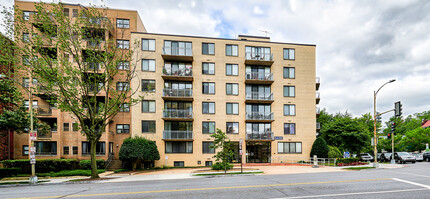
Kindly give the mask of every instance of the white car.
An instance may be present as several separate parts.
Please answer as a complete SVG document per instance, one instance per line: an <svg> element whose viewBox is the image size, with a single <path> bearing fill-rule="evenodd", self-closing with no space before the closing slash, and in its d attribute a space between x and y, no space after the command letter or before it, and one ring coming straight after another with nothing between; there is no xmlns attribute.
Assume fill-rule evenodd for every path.
<svg viewBox="0 0 430 199"><path fill-rule="evenodd" d="M423 155L422 153L411 153L416 159L416 161L422 162L424 160Z"/></svg>

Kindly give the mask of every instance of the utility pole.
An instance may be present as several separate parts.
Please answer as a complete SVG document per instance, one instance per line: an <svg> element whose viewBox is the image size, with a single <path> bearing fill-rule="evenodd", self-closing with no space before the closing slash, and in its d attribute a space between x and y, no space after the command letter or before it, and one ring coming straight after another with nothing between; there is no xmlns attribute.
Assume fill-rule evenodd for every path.
<svg viewBox="0 0 430 199"><path fill-rule="evenodd" d="M36 162L35 157L36 149L35 151L34 140L36 136L35 134L34 136L34 127L33 122L34 124L33 117L33 103L32 86L32 82L33 80L31 74L29 80L29 86L28 84L29 90L29 106L30 124L29 143L29 153L31 168L31 175L29 179L29 183L32 184L36 184L38 180L38 179L35 173L35 164Z"/></svg>

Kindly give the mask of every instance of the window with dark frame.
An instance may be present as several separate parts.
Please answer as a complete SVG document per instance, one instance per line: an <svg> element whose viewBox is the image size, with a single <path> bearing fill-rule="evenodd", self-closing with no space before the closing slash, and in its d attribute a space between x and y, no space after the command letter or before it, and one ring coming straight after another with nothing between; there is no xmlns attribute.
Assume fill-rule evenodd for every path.
<svg viewBox="0 0 430 199"><path fill-rule="evenodd" d="M193 142L191 141L166 141L165 144L165 153L193 153Z"/></svg>
<svg viewBox="0 0 430 199"><path fill-rule="evenodd" d="M203 141L202 144L202 153L205 154L213 154L215 153L215 149L211 147L215 146L214 145L214 142L209 142Z"/></svg>
<svg viewBox="0 0 430 199"><path fill-rule="evenodd" d="M70 153L69 146L63 146L63 155L69 155Z"/></svg>
<svg viewBox="0 0 430 199"><path fill-rule="evenodd" d="M295 111L295 105L293 104L284 104L284 116L294 116L296 114Z"/></svg>
<svg viewBox="0 0 430 199"><path fill-rule="evenodd" d="M129 49L130 47L130 41L128 40L117 40L117 48L122 49Z"/></svg>
<svg viewBox="0 0 430 199"><path fill-rule="evenodd" d="M226 75L229 76L238 76L238 64L226 64Z"/></svg>
<svg viewBox="0 0 430 199"><path fill-rule="evenodd" d="M283 56L284 60L295 60L295 49L288 48L284 48L283 51Z"/></svg>
<svg viewBox="0 0 430 199"><path fill-rule="evenodd" d="M214 47L215 49L215 44L213 43L202 43L202 54L209 55L213 55L215 54Z"/></svg>
<svg viewBox="0 0 430 199"><path fill-rule="evenodd" d="M215 122L202 122L202 133L205 134L211 134L215 133Z"/></svg>
<svg viewBox="0 0 430 199"><path fill-rule="evenodd" d="M78 9L72 9L72 17L78 17Z"/></svg>
<svg viewBox="0 0 430 199"><path fill-rule="evenodd" d="M72 155L78 155L78 146L73 146L72 149Z"/></svg>
<svg viewBox="0 0 430 199"><path fill-rule="evenodd" d="M142 120L142 133L155 133L156 131L156 121L146 121Z"/></svg>
<svg viewBox="0 0 430 199"><path fill-rule="evenodd" d="M174 161L174 167L184 167L184 161Z"/></svg>
<svg viewBox="0 0 430 199"><path fill-rule="evenodd" d="M145 113L155 113L155 100L143 100L142 103L142 112Z"/></svg>
<svg viewBox="0 0 430 199"><path fill-rule="evenodd" d="M69 9L70 8L64 8L63 11L63 13L65 17L69 17L70 16Z"/></svg>
<svg viewBox="0 0 430 199"><path fill-rule="evenodd" d="M130 68L130 62L126 61L120 61L119 63L118 61L118 65L117 69L120 70L129 70Z"/></svg>
<svg viewBox="0 0 430 199"><path fill-rule="evenodd" d="M202 65L202 74L213 75L215 74L215 63L203 62Z"/></svg>
<svg viewBox="0 0 430 199"><path fill-rule="evenodd" d="M96 145L96 155L105 155L106 153L106 143L104 142L98 142ZM82 144L82 155L90 155L91 143L86 141L83 141Z"/></svg>
<svg viewBox="0 0 430 199"><path fill-rule="evenodd" d="M298 153L298 154L302 153L302 143L300 142L278 142L278 152L279 154L292 153Z"/></svg>
<svg viewBox="0 0 430 199"><path fill-rule="evenodd" d="M237 122L227 122L226 125L226 133L233 134L237 134L239 133L238 129L239 131L239 123Z"/></svg>
<svg viewBox="0 0 430 199"><path fill-rule="evenodd" d="M295 77L295 68L293 67L284 67L283 70L283 77L286 79L294 79Z"/></svg>
<svg viewBox="0 0 430 199"><path fill-rule="evenodd" d="M24 156L28 156L29 154L29 146L27 145L22 145L22 155Z"/></svg>
<svg viewBox="0 0 430 199"><path fill-rule="evenodd" d="M130 133L130 125L128 124L117 124L116 127L116 132L117 134L126 133Z"/></svg>
<svg viewBox="0 0 430 199"><path fill-rule="evenodd" d="M142 39L142 50L145 51L155 51L155 39Z"/></svg>
<svg viewBox="0 0 430 199"><path fill-rule="evenodd" d="M149 80L143 79L142 82L142 92L154 92L156 91L155 88L156 83L155 80Z"/></svg>
<svg viewBox="0 0 430 199"><path fill-rule="evenodd" d="M117 28L126 28L126 29L130 28L130 20L128 19L118 19L120 18L116 19Z"/></svg>
<svg viewBox="0 0 430 199"><path fill-rule="evenodd" d="M202 94L215 94L215 83L213 82L203 82L202 85Z"/></svg>
<svg viewBox="0 0 430 199"><path fill-rule="evenodd" d="M212 166L213 164L213 162L211 161L205 161L205 166L208 167Z"/></svg>
<svg viewBox="0 0 430 199"><path fill-rule="evenodd" d="M238 45L236 45L226 44L226 56L238 56Z"/></svg>
<svg viewBox="0 0 430 199"><path fill-rule="evenodd" d="M229 115L238 115L239 113L239 104L237 103L226 103L226 114Z"/></svg>
<svg viewBox="0 0 430 199"><path fill-rule="evenodd" d="M128 103L122 103L119 108L119 112L130 112L130 104Z"/></svg>
<svg viewBox="0 0 430 199"><path fill-rule="evenodd" d="M63 123L63 131L70 131L69 123Z"/></svg>
<svg viewBox="0 0 430 199"><path fill-rule="evenodd" d="M116 86L116 90L119 91L125 91L127 90L129 86L128 82L117 82Z"/></svg>
<svg viewBox="0 0 430 199"><path fill-rule="evenodd" d="M156 63L154 59L142 59L141 61L142 67L142 71L149 71L154 72L156 70L155 67L156 69L155 65Z"/></svg>
<svg viewBox="0 0 430 199"><path fill-rule="evenodd" d="M296 127L295 123L284 123L284 134L287 135L295 135L296 133Z"/></svg>
<svg viewBox="0 0 430 199"><path fill-rule="evenodd" d="M215 102L202 102L202 113L205 114L215 114Z"/></svg>
<svg viewBox="0 0 430 199"><path fill-rule="evenodd" d="M74 122L76 123L72 123L72 130L74 131L78 131L79 127L78 123Z"/></svg>
<svg viewBox="0 0 430 199"><path fill-rule="evenodd" d="M284 86L283 89L283 93L284 97L295 97L295 86Z"/></svg>
<svg viewBox="0 0 430 199"><path fill-rule="evenodd" d="M226 95L238 95L239 91L239 84L237 83L226 83Z"/></svg>

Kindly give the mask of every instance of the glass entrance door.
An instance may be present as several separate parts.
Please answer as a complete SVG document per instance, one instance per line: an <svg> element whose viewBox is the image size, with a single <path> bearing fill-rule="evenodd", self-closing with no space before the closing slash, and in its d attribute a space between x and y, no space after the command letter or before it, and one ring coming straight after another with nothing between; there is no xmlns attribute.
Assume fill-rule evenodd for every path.
<svg viewBox="0 0 430 199"><path fill-rule="evenodd" d="M270 163L271 157L271 142L247 142L246 145L246 151L247 155L246 160L247 163Z"/></svg>

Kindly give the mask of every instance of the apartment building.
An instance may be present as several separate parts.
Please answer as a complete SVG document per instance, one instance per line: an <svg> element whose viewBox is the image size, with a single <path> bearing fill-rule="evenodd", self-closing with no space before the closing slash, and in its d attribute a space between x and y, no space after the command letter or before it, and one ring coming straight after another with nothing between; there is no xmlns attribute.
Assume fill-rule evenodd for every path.
<svg viewBox="0 0 430 199"><path fill-rule="evenodd" d="M241 35L236 39L230 39L161 34L138 32L132 32L131 40L140 42L140 49L133 52L141 69L136 77L130 84L133 89L139 89L138 95L145 95L144 101L132 107L131 112L132 136L141 136L155 141L161 156L160 160L155 162L156 166L209 166L214 163L213 139L209 136L218 129L225 131L234 144L234 163L280 163L287 158L308 157L317 131L316 115L320 114L316 106L319 102L319 78L316 78L315 53L316 45L271 42L269 37L260 37Z"/></svg>
<svg viewBox="0 0 430 199"><path fill-rule="evenodd" d="M89 143L86 138L77 130L78 122L73 115L67 112L63 112L54 106L49 104L50 94L35 93L32 104L39 120L50 125L51 129L50 133L43 135L38 135L35 141L37 159L52 158L65 158L90 159L90 150ZM114 39L123 47L127 50L131 39L131 31L147 32L137 12L133 10L104 9L100 8L99 11L105 14L105 17L109 18L114 28L113 30L105 30L105 42L109 39ZM97 157L103 159L107 159L110 154L114 154L116 159L118 159L118 153L124 139L130 136L131 126L131 120L130 107L122 109L122 112L118 113L103 134L97 146ZM14 134L14 157L17 159L24 159L28 158L29 150L29 134ZM32 22L35 9L35 3L26 1L15 1L15 5L19 7L23 12L24 19L29 21L29 25L35 26L31 28L37 29L37 23ZM63 4L63 14L73 20L79 17L78 13L87 7L77 4ZM22 76L22 82L27 87L30 83L30 79L26 76ZM23 94L26 101L26 107L30 103L28 94L23 88ZM44 35L43 30L37 30L40 36ZM86 46L100 45L87 42ZM46 44L46 47L53 48L52 44ZM64 56L56 53L52 56ZM17 45L27 45L21 43Z"/></svg>

